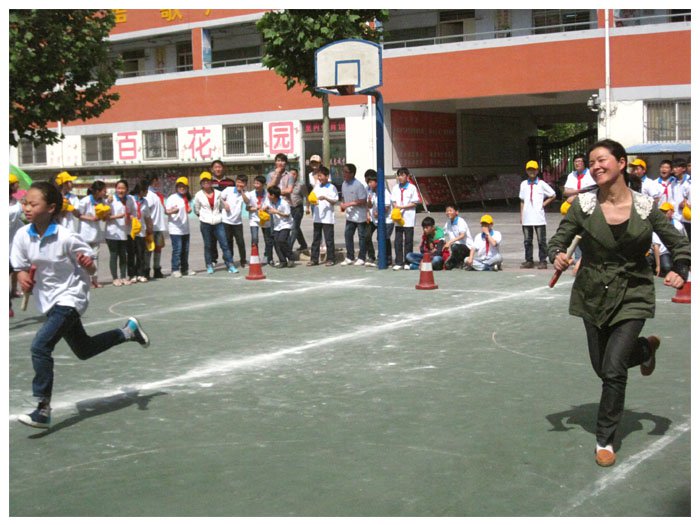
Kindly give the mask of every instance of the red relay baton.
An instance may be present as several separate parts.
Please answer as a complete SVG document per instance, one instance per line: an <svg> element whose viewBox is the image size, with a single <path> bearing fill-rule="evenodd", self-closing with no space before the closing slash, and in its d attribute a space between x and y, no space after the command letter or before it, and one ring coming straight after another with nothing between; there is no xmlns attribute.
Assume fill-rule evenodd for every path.
<svg viewBox="0 0 700 525"><path fill-rule="evenodd" d="M28 305L29 297L32 294L31 290L27 292L23 295L21 306L22 311L26 311ZM29 272L29 276L31 281L35 281L34 280L36 272L36 267L35 265L31 265Z"/></svg>
<svg viewBox="0 0 700 525"><path fill-rule="evenodd" d="M576 235L568 249L566 253L567 259L570 259L575 251L577 246L581 239L581 235ZM559 278L562 273L562 270L556 270L554 274L549 283L549 287L551 288L555 285Z"/></svg>

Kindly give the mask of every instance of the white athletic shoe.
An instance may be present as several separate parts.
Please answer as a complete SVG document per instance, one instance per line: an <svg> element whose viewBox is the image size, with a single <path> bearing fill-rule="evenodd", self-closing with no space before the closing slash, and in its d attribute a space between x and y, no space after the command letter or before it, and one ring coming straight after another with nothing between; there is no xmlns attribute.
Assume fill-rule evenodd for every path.
<svg viewBox="0 0 700 525"><path fill-rule="evenodd" d="M411 268L411 266L407 264L406 263L403 267L404 270L410 270Z"/></svg>
<svg viewBox="0 0 700 525"><path fill-rule="evenodd" d="M391 268L395 271L401 270L404 268L400 265L395 265Z"/></svg>
<svg viewBox="0 0 700 525"><path fill-rule="evenodd" d="M357 259L354 264L356 266L363 266L365 263L365 261L361 259Z"/></svg>
<svg viewBox="0 0 700 525"><path fill-rule="evenodd" d="M353 263L353 261L347 258L345 258L340 264L341 266L345 266L352 265Z"/></svg>
<svg viewBox="0 0 700 525"><path fill-rule="evenodd" d="M182 273L179 271L174 271L171 273L171 277L176 278L180 278L182 277Z"/></svg>
<svg viewBox="0 0 700 525"><path fill-rule="evenodd" d="M367 261L366 263L365 261L365 266L371 267L375 267L377 266L376 263L375 263L371 261Z"/></svg>

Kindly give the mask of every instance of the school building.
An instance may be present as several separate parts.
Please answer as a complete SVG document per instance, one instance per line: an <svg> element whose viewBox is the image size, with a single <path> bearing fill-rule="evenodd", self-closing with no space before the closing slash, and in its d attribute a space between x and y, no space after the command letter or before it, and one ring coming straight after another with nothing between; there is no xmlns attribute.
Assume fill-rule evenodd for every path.
<svg viewBox="0 0 700 525"><path fill-rule="evenodd" d="M384 170L389 178L403 165L417 177L427 202L440 203L516 198L525 162L533 157L554 177L570 172L572 156L598 138L611 137L646 159L653 175L661 158L690 155L691 53L690 10L500 9L443 10L439 9L392 10L383 28ZM166 188L179 176L195 177L216 158L226 163L228 177L242 172L251 176L270 171L276 153L287 153L291 164L305 171L307 158L322 151L322 102L297 88L287 90L283 79L261 65L262 39L255 26L265 10L172 9L162 10L116 10L117 23L109 38L113 54L120 54L125 64L115 88L121 99L97 119L61 125L65 140L55 145L37 147L25 142L10 151L10 160L36 179L48 178L65 169L78 176L84 185L97 177L110 182L125 177L131 181L155 172L164 178ZM334 182L339 183L342 163L355 163L360 179L366 169L376 169L375 110L371 96L331 96L331 167ZM538 131L559 123L584 123L584 132L554 145L538 136Z"/></svg>

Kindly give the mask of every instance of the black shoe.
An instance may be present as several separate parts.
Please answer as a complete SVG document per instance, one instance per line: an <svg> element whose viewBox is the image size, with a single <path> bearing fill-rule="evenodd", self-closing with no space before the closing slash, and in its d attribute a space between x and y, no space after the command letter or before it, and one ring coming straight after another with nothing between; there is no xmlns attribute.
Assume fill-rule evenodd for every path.
<svg viewBox="0 0 700 525"><path fill-rule="evenodd" d="M547 265L546 261L540 261L538 264L537 268L540 269L547 269Z"/></svg>
<svg viewBox="0 0 700 525"><path fill-rule="evenodd" d="M161 271L162 270L154 270L153 277L153 279L161 279L165 277Z"/></svg>
<svg viewBox="0 0 700 525"><path fill-rule="evenodd" d="M531 269L535 267L534 262L532 261L526 261L522 263L521 262L520 268L525 269Z"/></svg>
<svg viewBox="0 0 700 525"><path fill-rule="evenodd" d="M319 264L319 262L317 261L308 261L306 264L306 266L318 266Z"/></svg>
<svg viewBox="0 0 700 525"><path fill-rule="evenodd" d="M51 410L50 407L42 407L40 404L32 413L25 415L21 415L18 417L18 421L26 425L36 428L41 428L45 429L50 427L50 414Z"/></svg>

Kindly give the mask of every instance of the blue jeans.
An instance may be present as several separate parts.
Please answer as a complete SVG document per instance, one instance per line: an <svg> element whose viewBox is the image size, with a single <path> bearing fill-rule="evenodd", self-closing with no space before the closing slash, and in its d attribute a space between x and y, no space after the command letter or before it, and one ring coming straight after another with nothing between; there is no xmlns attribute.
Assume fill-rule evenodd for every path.
<svg viewBox="0 0 700 525"><path fill-rule="evenodd" d="M413 270L419 269L421 263L423 259L424 254L415 252L411 252L406 254L406 259L410 265L412 271ZM442 257L440 255L436 255L431 257L432 267L433 271L438 271L443 269L444 262Z"/></svg>
<svg viewBox="0 0 700 525"><path fill-rule="evenodd" d="M274 241L271 227L266 228L262 228L264 241L265 242L264 255L267 263L272 265L273 259L273 253ZM251 236L251 245L258 245L259 239L259 226L250 226Z"/></svg>
<svg viewBox="0 0 700 525"><path fill-rule="evenodd" d="M365 261L366 255L366 243L365 239L367 226L366 222L358 223L347 220L344 233L346 249L346 259L355 260L354 241L354 236L356 231L359 231L359 254L358 258Z"/></svg>
<svg viewBox="0 0 700 525"><path fill-rule="evenodd" d="M188 262L190 241L190 234L182 235L175 235L171 234L170 236L172 245L171 268L172 272L179 271L184 274L189 271L189 266Z"/></svg>
<svg viewBox="0 0 700 525"><path fill-rule="evenodd" d="M101 333L95 336L88 336L83 327L80 316L75 308L67 306L56 305L47 312L47 320L38 331L31 345L31 355L33 367L35 374L32 384L33 395L38 398L47 400L51 399L54 374L52 353L56 344L63 337L77 357L82 360L88 359L126 341L125 337L121 329L116 329Z"/></svg>
<svg viewBox="0 0 700 525"><path fill-rule="evenodd" d="M210 267L213 263L211 246L218 241L223 253L223 257L227 267L233 265L231 250L226 239L223 223L219 223L214 225L200 222L200 230L204 243L205 264Z"/></svg>
<svg viewBox="0 0 700 525"><path fill-rule="evenodd" d="M547 252L546 225L528 226L523 225L522 227L524 236L525 260L529 262L533 262L533 243L534 233L536 233L538 242L539 258L540 262L547 262Z"/></svg>

